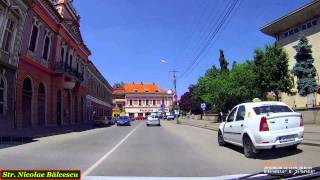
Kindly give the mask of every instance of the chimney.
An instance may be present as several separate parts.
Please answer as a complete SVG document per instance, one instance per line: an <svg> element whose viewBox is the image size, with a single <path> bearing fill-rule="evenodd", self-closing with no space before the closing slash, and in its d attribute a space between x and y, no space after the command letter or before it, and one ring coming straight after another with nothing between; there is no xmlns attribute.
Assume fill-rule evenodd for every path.
<svg viewBox="0 0 320 180"><path fill-rule="evenodd" d="M152 84L155 85L154 81Z"/></svg>
<svg viewBox="0 0 320 180"><path fill-rule="evenodd" d="M143 82L141 80L141 85L143 85Z"/></svg>

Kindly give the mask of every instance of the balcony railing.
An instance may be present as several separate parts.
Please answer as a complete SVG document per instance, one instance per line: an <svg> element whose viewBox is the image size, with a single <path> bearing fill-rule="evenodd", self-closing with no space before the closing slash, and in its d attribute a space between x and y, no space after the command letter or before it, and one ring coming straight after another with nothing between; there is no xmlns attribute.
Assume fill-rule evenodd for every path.
<svg viewBox="0 0 320 180"><path fill-rule="evenodd" d="M79 80L82 81L84 80L84 76L83 73L79 72L77 69L71 67L71 66L66 63L60 62L59 64L58 62L57 70L59 71L63 71L61 72L67 73L75 77Z"/></svg>

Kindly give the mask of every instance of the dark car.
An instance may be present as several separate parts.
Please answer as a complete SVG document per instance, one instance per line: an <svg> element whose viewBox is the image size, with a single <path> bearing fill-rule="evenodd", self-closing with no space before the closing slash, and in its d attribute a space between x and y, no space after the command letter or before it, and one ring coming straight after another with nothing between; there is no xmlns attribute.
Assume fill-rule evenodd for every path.
<svg viewBox="0 0 320 180"><path fill-rule="evenodd" d="M94 125L100 127L104 126L108 126L112 125L112 119L105 116L96 116L94 120Z"/></svg>
<svg viewBox="0 0 320 180"><path fill-rule="evenodd" d="M138 116L134 119L139 120L144 120L146 118L143 116Z"/></svg>
<svg viewBox="0 0 320 180"><path fill-rule="evenodd" d="M118 127L119 126L131 126L131 119L127 116L122 116L118 117L116 121Z"/></svg>

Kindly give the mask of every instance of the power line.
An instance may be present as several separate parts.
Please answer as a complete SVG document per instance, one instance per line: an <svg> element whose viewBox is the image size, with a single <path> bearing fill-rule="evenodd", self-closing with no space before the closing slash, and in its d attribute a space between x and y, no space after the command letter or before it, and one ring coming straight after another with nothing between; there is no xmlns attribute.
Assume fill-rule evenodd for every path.
<svg viewBox="0 0 320 180"><path fill-rule="evenodd" d="M231 1L227 1L228 3L222 11L220 17L219 15L216 21L213 20L215 19L211 17L216 14L214 12L214 10L210 11L213 13L209 14L209 15L205 21L210 22L200 28L200 33L203 32L205 32L206 29L208 29L210 30L204 38L201 37L205 35L205 34L200 35L200 38L199 43L193 43L191 44L196 44L198 45L194 46L196 49L194 52L193 50L194 54L195 54L201 50L202 44L206 42L210 37L214 29L214 27L216 27L218 23L222 18L222 14L226 11L226 7L228 7L229 6ZM219 4L215 4L216 6L214 7L219 7ZM186 52L190 52L192 51L188 51ZM212 21L209 20L212 19ZM225 2L224 0L223 2Z"/></svg>
<svg viewBox="0 0 320 180"><path fill-rule="evenodd" d="M181 75L179 78L180 78L184 76L190 71L192 71L195 66L200 62L200 58L203 54L210 46L212 42L220 30L227 21L231 13L232 13L239 1L240 0L234 0L230 6L228 7L226 12L223 16L221 20L222 21L218 21L218 25L217 26L214 30L215 31L211 31L210 34L209 38L206 40L205 45L201 48L199 52L196 56L193 61Z"/></svg>
<svg viewBox="0 0 320 180"><path fill-rule="evenodd" d="M203 53L207 50L210 45L212 41L216 36L219 31L226 21L230 14L234 8L238 1L239 0L235 0L230 6L231 7L226 7L228 8L227 11L219 22L217 27L210 35L209 40L208 38L205 44L200 50L200 51L194 59L192 63L190 64L186 70L181 76L182 77L190 71L192 71L196 64L197 65L199 63L200 59L199 59Z"/></svg>

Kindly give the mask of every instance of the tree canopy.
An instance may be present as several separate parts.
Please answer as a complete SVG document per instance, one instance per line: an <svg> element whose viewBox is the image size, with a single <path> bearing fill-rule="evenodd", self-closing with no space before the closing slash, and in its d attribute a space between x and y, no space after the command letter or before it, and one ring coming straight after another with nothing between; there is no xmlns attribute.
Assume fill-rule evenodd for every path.
<svg viewBox="0 0 320 180"><path fill-rule="evenodd" d="M254 53L254 60L247 60L242 63L238 63L234 62L230 71L228 68L228 63L225 58L222 50L220 50L220 58L219 56L220 69L213 65L212 67L208 69L204 75L198 79L197 84L193 87L192 92L185 95L190 99L197 100L199 104L203 102L207 104L208 110L209 113L226 112L236 105L240 103L251 101L255 98L261 98L266 99L268 93L273 91L278 101L279 97L279 93L282 92L290 93L293 86L292 78L288 66L288 56L284 50L276 44L266 45L264 49L256 49ZM190 105L185 107L190 109Z"/></svg>
<svg viewBox="0 0 320 180"><path fill-rule="evenodd" d="M295 54L296 63L292 71L295 76L297 76L298 80L298 89L299 95L304 96L317 92L318 87L317 84L315 77L316 77L316 70L313 64L314 60L312 56L312 54L311 45L309 45L308 40L305 36L301 35L300 35L298 44L294 47L297 53Z"/></svg>

